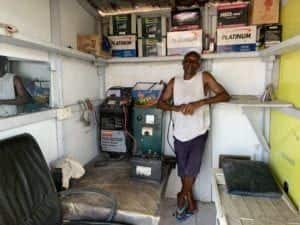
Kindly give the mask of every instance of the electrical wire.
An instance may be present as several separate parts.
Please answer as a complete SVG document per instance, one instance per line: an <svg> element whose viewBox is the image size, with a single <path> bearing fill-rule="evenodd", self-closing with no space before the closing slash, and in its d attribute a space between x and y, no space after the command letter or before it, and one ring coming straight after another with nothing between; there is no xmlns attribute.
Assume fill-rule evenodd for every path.
<svg viewBox="0 0 300 225"><path fill-rule="evenodd" d="M136 153L136 149L137 143L136 145L136 140L132 134L128 131L127 124L127 111L125 105L123 105L124 121L124 129L126 134L131 138L133 142L132 153L134 156Z"/></svg>
<svg viewBox="0 0 300 225"><path fill-rule="evenodd" d="M171 144L169 134L170 134L170 130L171 124L173 124L172 128L173 126L173 130L174 128L174 124L172 111L170 111L170 116L167 132L167 141L169 146L174 154L176 154L174 149L172 145Z"/></svg>

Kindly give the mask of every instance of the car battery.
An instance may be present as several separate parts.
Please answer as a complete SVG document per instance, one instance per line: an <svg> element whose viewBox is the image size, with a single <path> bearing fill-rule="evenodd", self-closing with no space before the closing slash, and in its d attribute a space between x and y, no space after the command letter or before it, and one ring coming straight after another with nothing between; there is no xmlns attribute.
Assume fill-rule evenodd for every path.
<svg viewBox="0 0 300 225"><path fill-rule="evenodd" d="M217 29L217 51L220 52L242 52L255 51L256 49L256 26L248 26L244 27L226 28L221 28Z"/></svg>
<svg viewBox="0 0 300 225"><path fill-rule="evenodd" d="M138 42L138 56L140 57L159 56L166 56L166 38L161 38L163 39L139 39Z"/></svg>
<svg viewBox="0 0 300 225"><path fill-rule="evenodd" d="M172 13L171 18L172 18L171 22L172 26L171 31L180 31L189 30L200 29L201 27L201 16L200 9L191 9L189 10L180 10L172 11Z"/></svg>
<svg viewBox="0 0 300 225"><path fill-rule="evenodd" d="M112 56L117 57L136 57L137 53L136 46L136 36L134 35L124 35L122 36L109 36L109 38L112 48Z"/></svg>
<svg viewBox="0 0 300 225"><path fill-rule="evenodd" d="M136 140L136 151L135 155L138 156L146 155L151 156L155 158L161 156L163 151L163 127L164 129L163 122L163 111L154 107L149 107L147 108L134 106L132 112L132 121L133 135Z"/></svg>
<svg viewBox="0 0 300 225"><path fill-rule="evenodd" d="M171 56L174 55L184 55L189 52L191 51L195 51L199 53L200 55L202 52L202 30L192 30L190 31L186 31L168 32L167 37L167 54Z"/></svg>
<svg viewBox="0 0 300 225"><path fill-rule="evenodd" d="M135 14L129 15L130 14L126 15L121 15L111 16L109 19L109 35L113 35L117 36L122 35L127 35L136 34L136 16Z"/></svg>
<svg viewBox="0 0 300 225"><path fill-rule="evenodd" d="M228 27L232 27L247 26L248 24L249 13L248 15L249 7L249 2L234 2L232 3L219 3L215 5L215 6L217 10L217 24L218 28Z"/></svg>
<svg viewBox="0 0 300 225"><path fill-rule="evenodd" d="M131 160L131 177L141 179L150 180L158 182L161 182L162 178L162 160L158 159L153 159L144 157L133 157Z"/></svg>
<svg viewBox="0 0 300 225"><path fill-rule="evenodd" d="M282 39L282 25L278 24L265 24L267 25L263 25L260 27L259 36L259 41L258 41L261 45L263 47L269 47L280 43Z"/></svg>
<svg viewBox="0 0 300 225"><path fill-rule="evenodd" d="M138 33L138 37L139 39L143 38L150 39L154 39L161 40L161 39L166 37L167 29L167 20L166 16L146 16L144 17L138 17L137 21Z"/></svg>

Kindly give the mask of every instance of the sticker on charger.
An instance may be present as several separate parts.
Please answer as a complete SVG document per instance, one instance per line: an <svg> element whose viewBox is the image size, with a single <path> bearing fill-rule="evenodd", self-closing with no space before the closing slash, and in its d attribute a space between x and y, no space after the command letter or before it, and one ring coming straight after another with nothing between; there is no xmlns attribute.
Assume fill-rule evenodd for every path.
<svg viewBox="0 0 300 225"><path fill-rule="evenodd" d="M151 176L151 167L137 166L136 169L136 174L140 176Z"/></svg>

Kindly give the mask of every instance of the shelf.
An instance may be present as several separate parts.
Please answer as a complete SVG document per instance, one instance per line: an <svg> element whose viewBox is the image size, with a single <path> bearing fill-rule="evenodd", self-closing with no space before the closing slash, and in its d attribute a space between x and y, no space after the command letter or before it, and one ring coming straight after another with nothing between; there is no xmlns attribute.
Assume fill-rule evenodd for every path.
<svg viewBox="0 0 300 225"><path fill-rule="evenodd" d="M257 96L245 95L234 95L228 103L222 103L225 104L230 104L241 105L239 106L244 107L251 108L249 107L256 108L292 108L293 106L294 105L290 103L277 100L266 102L261 102L261 101Z"/></svg>
<svg viewBox="0 0 300 225"><path fill-rule="evenodd" d="M162 62L182 61L184 56L161 56L159 57L134 57L120 58L116 57L106 60L107 63L112 63L110 64L117 63L141 63ZM203 54L201 55L202 59L218 59L243 58L255 58L260 57L260 56L259 52L239 52L235 53L231 52L229 53L223 53Z"/></svg>
<svg viewBox="0 0 300 225"><path fill-rule="evenodd" d="M1 34L0 35L0 42L3 43L13 45L20 47L30 48L33 49L37 50L46 51L50 53L55 53L63 56L72 57L77 59L84 60L90 62L94 62L96 61L101 64L105 63L105 59L96 59L96 57L90 54L88 54L75 50L62 47L53 44L48 42L38 41L30 39L23 37L16 38Z"/></svg>
<svg viewBox="0 0 300 225"><path fill-rule="evenodd" d="M280 55L298 50L300 50L300 35L298 35L294 37L289 39L282 42L281 43L260 51L260 55L263 57L265 57L277 55L277 56Z"/></svg>
<svg viewBox="0 0 300 225"><path fill-rule="evenodd" d="M48 109L48 110L32 113L21 114L9 117L1 118L0 119L0 131L4 131L7 130L24 126L30 124L41 122L46 120L50 120L56 118L56 109Z"/></svg>

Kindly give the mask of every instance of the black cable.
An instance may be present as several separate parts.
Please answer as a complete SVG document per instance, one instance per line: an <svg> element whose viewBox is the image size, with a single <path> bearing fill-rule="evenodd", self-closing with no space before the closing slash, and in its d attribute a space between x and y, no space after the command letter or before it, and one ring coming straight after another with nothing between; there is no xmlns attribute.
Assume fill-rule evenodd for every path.
<svg viewBox="0 0 300 225"><path fill-rule="evenodd" d="M171 123L173 124L173 128L174 128L173 115L171 110L170 113L170 117L168 127L167 134L167 138L168 144L174 154L176 154L174 149L171 144L169 136Z"/></svg>

